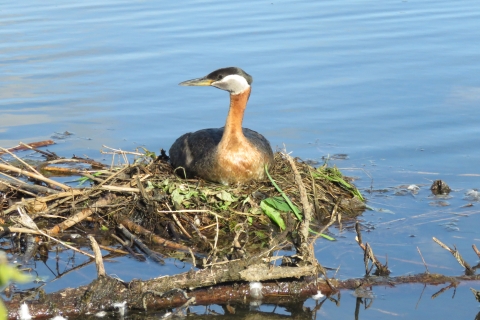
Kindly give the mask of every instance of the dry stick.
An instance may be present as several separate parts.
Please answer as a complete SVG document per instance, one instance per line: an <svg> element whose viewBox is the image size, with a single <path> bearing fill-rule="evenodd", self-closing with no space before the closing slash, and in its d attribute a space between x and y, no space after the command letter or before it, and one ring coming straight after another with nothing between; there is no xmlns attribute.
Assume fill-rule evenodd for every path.
<svg viewBox="0 0 480 320"><path fill-rule="evenodd" d="M99 183L101 183L105 180L96 177L84 171L79 171L79 174L93 181L95 181Z"/></svg>
<svg viewBox="0 0 480 320"><path fill-rule="evenodd" d="M105 145L102 145L102 147L113 151L109 152L106 152L102 150L99 151L103 154L127 154L140 156L144 156L146 154L136 152L128 151L124 151L120 149L116 149L109 147Z"/></svg>
<svg viewBox="0 0 480 320"><path fill-rule="evenodd" d="M340 199L336 202L331 214L331 218L328 224L323 227L315 237L312 242L313 243L315 242L317 238L321 236L329 227L334 224L338 215L338 205L340 201Z"/></svg>
<svg viewBox="0 0 480 320"><path fill-rule="evenodd" d="M385 266L379 262L379 261L375 256L372 249L371 248L366 242L365 245L362 241L362 237L360 228L360 224L356 220L355 228L357 235L355 239L364 252L364 261L367 274L372 270L368 271L368 260L372 261L372 266L373 264L377 267L377 271L381 272L382 274L387 275L383 273L385 273L389 274L390 272L387 267L388 261L385 265Z"/></svg>
<svg viewBox="0 0 480 320"><path fill-rule="evenodd" d="M50 173L55 173L63 175L76 175L83 171L82 170L74 168L60 167L50 166L46 166L42 168L42 171L46 171Z"/></svg>
<svg viewBox="0 0 480 320"><path fill-rule="evenodd" d="M477 301L480 302L480 291L473 289L475 288L470 288L470 289L474 295Z"/></svg>
<svg viewBox="0 0 480 320"><path fill-rule="evenodd" d="M63 189L64 190L69 190L73 188L58 182L51 179L45 178L44 176L28 172L10 165L0 164L0 169L8 171L16 172L29 177L45 182L49 184L55 185Z"/></svg>
<svg viewBox="0 0 480 320"><path fill-rule="evenodd" d="M474 273L474 272L470 266L462 257L458 251L459 250L449 248L449 247L444 244L439 240L437 238L433 237L433 241L435 242L443 248L451 253L456 259L459 264L467 270L464 270L468 273Z"/></svg>
<svg viewBox="0 0 480 320"><path fill-rule="evenodd" d="M109 191L120 192L131 192L140 193L140 189L136 188L124 187L114 186L108 185L106 186L102 186L98 188L100 189Z"/></svg>
<svg viewBox="0 0 480 320"><path fill-rule="evenodd" d="M420 255L424 265L426 269L426 273L430 273L428 269L427 265L421 252L418 246L417 247L417 251L418 251Z"/></svg>
<svg viewBox="0 0 480 320"><path fill-rule="evenodd" d="M99 244L98 246L99 248L110 252L122 254L124 255L129 254L127 251L122 250L106 246Z"/></svg>
<svg viewBox="0 0 480 320"><path fill-rule="evenodd" d="M301 177L291 156L285 153L284 155L288 161L291 167L294 174L295 180L300 192L300 197L303 208L304 213L304 217L302 221L301 221L299 233L301 234L302 242L298 248L303 252L300 252L301 255L309 258L307 260L311 263L319 263L314 260L314 256L312 250L311 251L307 242L309 233L309 224L312 218L312 206L308 200L307 193Z"/></svg>
<svg viewBox="0 0 480 320"><path fill-rule="evenodd" d="M101 252L98 244L94 237L90 235L88 235L88 239L89 239L95 256L95 260L97 272L97 277L102 277L106 275Z"/></svg>
<svg viewBox="0 0 480 320"><path fill-rule="evenodd" d="M7 186L8 187L24 194L26 194L34 197L37 195L35 194L30 192L26 190L24 190L19 187L13 185L13 184L14 183L10 184L4 181L0 180L0 183Z"/></svg>
<svg viewBox="0 0 480 320"><path fill-rule="evenodd" d="M183 226L180 222L177 217L173 212L167 202L166 204L168 209L170 209L170 213L174 220L177 225L186 236L190 239L193 237L185 230Z"/></svg>
<svg viewBox="0 0 480 320"><path fill-rule="evenodd" d="M29 169L34 173L35 173L39 175L41 174L27 163L12 153L8 150L1 147L0 146L0 150L1 150L5 153L7 153L13 157Z"/></svg>
<svg viewBox="0 0 480 320"><path fill-rule="evenodd" d="M4 227L0 226L0 232L18 233L31 234L36 234L40 235L42 234L40 231L34 230L28 228L12 227Z"/></svg>
<svg viewBox="0 0 480 320"><path fill-rule="evenodd" d="M121 244L124 249L127 250L127 254L129 254L135 259L141 262L147 261L146 260L145 256L141 253L138 253L133 250L128 243L119 237L115 234L111 234L111 237Z"/></svg>
<svg viewBox="0 0 480 320"><path fill-rule="evenodd" d="M113 194L108 194L102 198L97 201L89 208L84 209L78 213L64 221L56 225L47 232L50 234L56 234L71 227L72 226L80 222L89 216L96 212L96 208L102 206L109 204L116 196Z"/></svg>
<svg viewBox="0 0 480 320"><path fill-rule="evenodd" d="M477 248L475 244L473 244L472 247L474 251L477 255L480 259L480 252Z"/></svg>
<svg viewBox="0 0 480 320"><path fill-rule="evenodd" d="M27 214L25 212L24 208L18 205L17 210L20 216L20 218L19 222L26 227L40 232L40 234L54 241L59 243L68 248L92 258L94 258L94 256L82 250L76 248L67 244L66 243L51 236L47 234L38 228L38 227L31 217Z"/></svg>
<svg viewBox="0 0 480 320"><path fill-rule="evenodd" d="M3 172L0 172L0 175L2 175L6 177L10 180L16 181L16 182L20 183L24 183L23 181L14 177Z"/></svg>
<svg viewBox="0 0 480 320"><path fill-rule="evenodd" d="M177 250L181 250L187 252L189 251L189 247L164 239L156 235L152 232L136 224L127 218L119 215L118 218L118 223L123 225L127 228L132 232L140 234L151 241L156 244L162 245L168 249Z"/></svg>
<svg viewBox="0 0 480 320"><path fill-rule="evenodd" d="M40 193L55 194L59 193L59 191L46 187L42 186L29 184L21 181L16 181L16 179L14 180L8 181L0 178L0 183L2 183L6 185L11 185L21 189L36 193ZM36 194L32 195L36 197Z"/></svg>
<svg viewBox="0 0 480 320"><path fill-rule="evenodd" d="M17 151L29 149L36 148L44 146L56 144L51 140L46 140L44 141L36 142L28 144L23 144L25 143L20 142L20 145L8 149L8 151L12 152L13 151ZM0 156L2 154L4 154L0 152Z"/></svg>
<svg viewBox="0 0 480 320"><path fill-rule="evenodd" d="M164 260L161 258L159 253L157 253L150 249L139 239L128 231L121 223L117 227L122 233L124 236L134 243L139 248L144 252L153 260L159 263L164 264L165 264Z"/></svg>
<svg viewBox="0 0 480 320"><path fill-rule="evenodd" d="M84 193L83 190L79 189L72 189L69 191L61 192L48 196L43 197L39 197L35 200L43 202L47 202L63 198L78 195L80 195Z"/></svg>

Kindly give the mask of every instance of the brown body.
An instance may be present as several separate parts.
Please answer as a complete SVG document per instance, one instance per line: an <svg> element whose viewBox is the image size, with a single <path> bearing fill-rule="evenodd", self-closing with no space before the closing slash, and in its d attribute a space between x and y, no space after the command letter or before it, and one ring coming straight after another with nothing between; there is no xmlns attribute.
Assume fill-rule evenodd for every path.
<svg viewBox="0 0 480 320"><path fill-rule="evenodd" d="M251 90L250 86L243 91L237 94L230 94L230 107L226 122L225 127L216 129L206 129L184 135L177 139L169 151L172 164L175 168L182 167L185 171L187 177L199 177L210 181L219 182L223 184L242 183L263 178L265 165L273 166L273 153L269 143L262 135L250 129L242 128L243 117ZM183 169L178 169L177 174L183 176Z"/></svg>

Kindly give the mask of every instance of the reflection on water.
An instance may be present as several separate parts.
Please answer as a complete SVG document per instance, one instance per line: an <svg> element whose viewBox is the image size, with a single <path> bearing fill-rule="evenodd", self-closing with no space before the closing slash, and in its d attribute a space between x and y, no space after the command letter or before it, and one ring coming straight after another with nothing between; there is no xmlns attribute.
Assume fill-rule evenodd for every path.
<svg viewBox="0 0 480 320"><path fill-rule="evenodd" d="M102 159L98 151L103 144L128 150L143 145L151 150L167 149L176 138L185 132L223 125L227 112L226 93L213 89L189 90L176 86L179 82L219 68L234 65L243 68L254 77L253 89L243 124L266 135L273 145L292 151L294 156L321 162L327 155L344 154L349 157L329 160L360 180L355 183L369 192L369 205L376 210L364 213L363 224L377 226L367 237L379 254L388 253L394 274L424 272L416 256L416 246L420 247L428 263L449 274L459 274L458 268L430 238L441 234L442 241L465 249L478 240L476 226L480 225L477 200L464 200L466 190L478 188L480 93L480 62L478 52L480 1L419 1L374 2L366 1L269 1L217 2L208 0L187 4L173 2L86 1L74 4L49 1L41 3L10 1L0 9L0 146L6 147L50 138L55 132L71 131L75 136L49 149L65 156L75 153ZM324 257L333 257L332 266L341 265L339 277L361 276L361 258L350 231L331 229L339 241L331 243L322 242L318 252ZM436 206L428 187L434 179L444 179L454 189L446 207ZM418 193L395 194L398 186L412 184L420 186ZM473 207L464 207L470 201Z"/></svg>

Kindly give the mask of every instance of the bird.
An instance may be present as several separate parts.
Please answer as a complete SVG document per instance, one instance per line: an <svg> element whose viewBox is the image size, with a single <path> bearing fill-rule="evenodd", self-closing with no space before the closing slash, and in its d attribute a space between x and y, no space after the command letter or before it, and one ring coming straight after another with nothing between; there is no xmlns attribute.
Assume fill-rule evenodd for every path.
<svg viewBox="0 0 480 320"><path fill-rule="evenodd" d="M253 130L241 127L247 103L250 96L253 77L240 68L236 67L228 67L216 70L203 77L181 82L179 86L211 86L230 92L230 105L226 122L224 127L204 129L191 133L184 134L175 141L169 150L170 161L177 174L183 178L199 178L209 181L227 185L247 183L253 180L259 180L265 178L265 166L271 168L274 163L273 152L269 142L264 136Z"/></svg>

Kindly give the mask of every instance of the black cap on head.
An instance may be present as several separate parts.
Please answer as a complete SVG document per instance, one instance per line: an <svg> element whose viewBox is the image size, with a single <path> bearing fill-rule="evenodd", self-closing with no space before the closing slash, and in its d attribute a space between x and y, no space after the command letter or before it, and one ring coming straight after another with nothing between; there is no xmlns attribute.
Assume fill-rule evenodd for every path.
<svg viewBox="0 0 480 320"><path fill-rule="evenodd" d="M229 67L225 68L222 68L214 71L209 74L204 78L207 78L216 81L218 81L229 75L239 75L245 78L248 84L251 85L253 81L253 79L250 75L240 68L236 67Z"/></svg>

